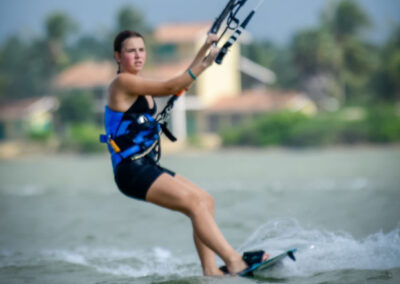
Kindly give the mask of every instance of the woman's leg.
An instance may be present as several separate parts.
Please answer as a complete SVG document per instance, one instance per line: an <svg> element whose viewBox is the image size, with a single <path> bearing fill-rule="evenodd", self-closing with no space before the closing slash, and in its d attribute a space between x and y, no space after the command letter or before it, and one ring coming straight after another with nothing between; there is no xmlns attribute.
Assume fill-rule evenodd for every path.
<svg viewBox="0 0 400 284"><path fill-rule="evenodd" d="M194 231L193 235L194 241L198 255L200 259L202 267L203 273L206 276L219 276L223 275L223 273L218 267L216 262L215 253L204 244L200 239Z"/></svg>
<svg viewBox="0 0 400 284"><path fill-rule="evenodd" d="M223 273L218 267L216 261L215 254L210 248L205 245L197 235L197 234L194 230L193 236L196 248L201 262L204 275L223 275ZM204 197L207 201L207 207L214 219L215 215L215 210L214 201L212 197L206 192L199 187L183 177L176 174L176 179L183 184L188 187L193 188L204 195Z"/></svg>
<svg viewBox="0 0 400 284"><path fill-rule="evenodd" d="M220 256L224 261L231 273L236 273L241 271L247 267L241 257L228 243L223 236L215 222L212 212L210 212L207 198L204 191L200 191L194 187L188 185L181 181L176 177L172 177L167 174L162 174L152 185L147 193L146 200L150 202L169 209L181 212L190 217L193 225L195 235L201 241L200 246L201 252L204 252L203 244ZM209 257L209 254L206 249L206 256Z"/></svg>

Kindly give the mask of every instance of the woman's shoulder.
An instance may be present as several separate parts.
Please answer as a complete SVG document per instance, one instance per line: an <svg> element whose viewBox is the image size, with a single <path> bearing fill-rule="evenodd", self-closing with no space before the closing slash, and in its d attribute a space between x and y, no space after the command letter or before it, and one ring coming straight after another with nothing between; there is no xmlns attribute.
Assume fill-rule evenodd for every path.
<svg viewBox="0 0 400 284"><path fill-rule="evenodd" d="M119 90L124 89L130 84L132 84L132 81L136 79L134 79L135 75L124 73L120 73L122 74L117 74L110 83L109 86L110 91L113 90Z"/></svg>
<svg viewBox="0 0 400 284"><path fill-rule="evenodd" d="M127 76L134 76L136 75L121 73L123 74L118 74L111 82L108 89L109 94L109 98L115 100L113 101L123 102L124 105L127 101L131 102L133 98L134 99L141 95L134 92L132 92L132 88L129 88L124 81Z"/></svg>
<svg viewBox="0 0 400 284"><path fill-rule="evenodd" d="M121 74L117 74L112 80L110 84L110 86L116 86L121 85L124 81L128 80L131 75L124 73L119 73Z"/></svg>
<svg viewBox="0 0 400 284"><path fill-rule="evenodd" d="M131 92L138 84L138 76L134 74L126 73L120 73L122 74L118 74L112 81L110 85L111 87L119 89L123 89L128 90Z"/></svg>

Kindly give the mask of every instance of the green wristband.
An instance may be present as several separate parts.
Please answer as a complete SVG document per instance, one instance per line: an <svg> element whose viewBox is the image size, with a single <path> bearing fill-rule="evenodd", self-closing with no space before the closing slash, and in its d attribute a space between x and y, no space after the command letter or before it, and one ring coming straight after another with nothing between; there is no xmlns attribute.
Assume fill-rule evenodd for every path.
<svg viewBox="0 0 400 284"><path fill-rule="evenodd" d="M188 72L192 79L194 80L198 79L197 78L193 73L191 69L188 69Z"/></svg>

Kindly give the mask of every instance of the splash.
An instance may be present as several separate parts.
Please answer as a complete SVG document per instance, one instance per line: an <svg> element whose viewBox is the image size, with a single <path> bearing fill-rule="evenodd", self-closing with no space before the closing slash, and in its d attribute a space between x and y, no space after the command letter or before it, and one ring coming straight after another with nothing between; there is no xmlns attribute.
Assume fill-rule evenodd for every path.
<svg viewBox="0 0 400 284"><path fill-rule="evenodd" d="M196 263L196 259L192 256L188 257L174 255L167 249L160 247L155 247L148 251L140 250L124 250L112 248L97 249L91 248L82 248L71 250L51 250L42 252L43 261L56 261L93 268L101 273L119 276L125 276L137 278L153 275L174 275L178 270L181 275L193 275L194 271L194 265L189 265Z"/></svg>
<svg viewBox="0 0 400 284"><path fill-rule="evenodd" d="M270 221L259 227L243 244L238 250L243 251L263 248L272 256L293 247L298 249L296 255L297 261L293 262L289 259L284 260L282 264L267 271L267 276L275 278L308 277L317 275L321 273L334 273L338 271L349 270L381 271L400 268L400 223L395 229L388 233L380 232L375 233L362 239L357 239L349 234L317 230L304 229L296 220L288 219ZM0 268L11 267L25 267L35 265L51 265L66 264L95 270L99 273L117 276L138 278L152 276L167 276L177 275L184 276L201 275L201 270L198 258L195 252L188 254L171 251L162 247L155 247L148 249L127 250L117 247L103 248L80 247L69 249L58 249L24 252L14 251L7 249L0 250Z"/></svg>
<svg viewBox="0 0 400 284"><path fill-rule="evenodd" d="M246 241L239 249L242 251L262 248L269 252L272 256L290 248L298 248L296 255L298 262L293 262L287 260L283 263L284 267L279 267L273 272L275 277L284 276L309 276L324 272L353 269L358 270L380 270L391 269L400 267L400 224L392 231L388 233L378 232L363 239L358 240L346 233L340 233L318 230L307 230L303 228L294 220L276 220L265 224L259 227Z"/></svg>

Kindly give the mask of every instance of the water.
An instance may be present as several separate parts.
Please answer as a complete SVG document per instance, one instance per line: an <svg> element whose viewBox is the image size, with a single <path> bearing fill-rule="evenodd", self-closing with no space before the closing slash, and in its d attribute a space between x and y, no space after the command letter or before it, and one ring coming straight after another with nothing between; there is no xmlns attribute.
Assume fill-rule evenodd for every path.
<svg viewBox="0 0 400 284"><path fill-rule="evenodd" d="M118 283L365 283L400 283L400 148L362 148L294 151L286 150L235 150L207 153L195 152L163 157L163 164L194 181L214 196L217 208L216 219L226 237L233 246L241 251L260 248L274 254L291 247L298 247L297 262L286 260L281 265L259 275L256 279L203 277L192 240L192 232L189 220L180 214L127 198L118 192L113 183L109 161L105 156L72 156L28 157L10 161L0 161L0 283L8 284L19 283Z"/></svg>

